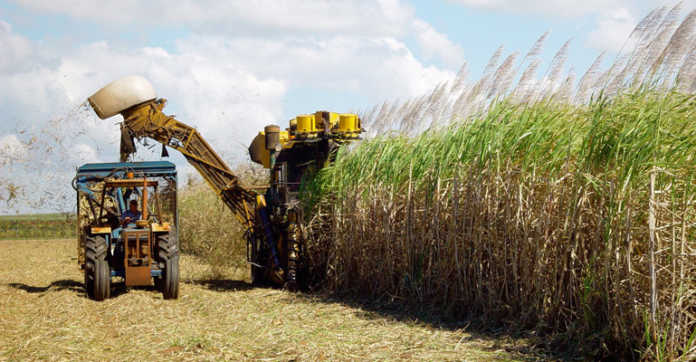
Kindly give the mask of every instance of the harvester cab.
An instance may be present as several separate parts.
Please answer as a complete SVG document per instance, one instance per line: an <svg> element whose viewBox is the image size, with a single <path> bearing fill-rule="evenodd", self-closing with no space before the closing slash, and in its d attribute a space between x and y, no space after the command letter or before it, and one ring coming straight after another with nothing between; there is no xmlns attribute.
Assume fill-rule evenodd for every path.
<svg viewBox="0 0 696 362"><path fill-rule="evenodd" d="M148 286L154 284L162 292L165 299L178 298L178 261L176 195L176 169L172 163L154 162L86 164L79 168L72 187L77 191L78 241L78 262L84 271L85 285L89 297L99 301L110 297L112 277L122 277L126 286Z"/></svg>

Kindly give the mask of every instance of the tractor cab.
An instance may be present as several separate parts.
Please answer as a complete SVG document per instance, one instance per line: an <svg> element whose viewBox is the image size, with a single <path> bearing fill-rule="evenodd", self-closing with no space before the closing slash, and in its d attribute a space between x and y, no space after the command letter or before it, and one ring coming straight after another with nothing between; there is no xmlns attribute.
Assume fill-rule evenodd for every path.
<svg viewBox="0 0 696 362"><path fill-rule="evenodd" d="M174 165L168 162L87 164L79 168L73 184L78 194L78 261L85 272L85 285L90 297L99 300L110 297L111 277L122 277L126 286L147 286L153 284L163 292L165 298L176 298L178 294L178 261L176 197L176 171Z"/></svg>

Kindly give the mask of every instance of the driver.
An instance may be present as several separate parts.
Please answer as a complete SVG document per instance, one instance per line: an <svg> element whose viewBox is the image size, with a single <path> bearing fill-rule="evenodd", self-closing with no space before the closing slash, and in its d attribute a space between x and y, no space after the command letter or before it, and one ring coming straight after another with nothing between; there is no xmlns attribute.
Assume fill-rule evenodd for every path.
<svg viewBox="0 0 696 362"><path fill-rule="evenodd" d="M129 209L125 211L122 215L121 220L122 225L125 226L132 222L141 219L141 214L138 210L138 200L132 199L129 203Z"/></svg>

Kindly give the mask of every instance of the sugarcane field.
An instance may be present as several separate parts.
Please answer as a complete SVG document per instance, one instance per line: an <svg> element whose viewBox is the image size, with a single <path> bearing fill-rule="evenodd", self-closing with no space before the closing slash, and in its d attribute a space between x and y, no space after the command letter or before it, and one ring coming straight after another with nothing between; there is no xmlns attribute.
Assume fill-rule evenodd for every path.
<svg viewBox="0 0 696 362"><path fill-rule="evenodd" d="M696 0L627 2L422 0L161 2L138 3L110 1L87 3L0 0L0 215L0 360L264 360L281 361L352 360L504 361L591 360L688 361L696 357Z"/></svg>

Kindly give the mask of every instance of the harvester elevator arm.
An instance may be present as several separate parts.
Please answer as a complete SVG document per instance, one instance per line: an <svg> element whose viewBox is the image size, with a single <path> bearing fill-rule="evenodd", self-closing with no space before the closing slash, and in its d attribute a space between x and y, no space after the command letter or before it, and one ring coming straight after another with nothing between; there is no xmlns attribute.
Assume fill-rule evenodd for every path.
<svg viewBox="0 0 696 362"><path fill-rule="evenodd" d="M166 99L156 99L127 109L121 112L124 119L122 132L129 132L130 136L150 138L176 150L182 153L190 164L197 170L210 186L243 224L250 226L254 213L256 201L256 194L243 186L238 178L199 133L194 128L183 123L170 116L164 114L162 110L166 103Z"/></svg>

